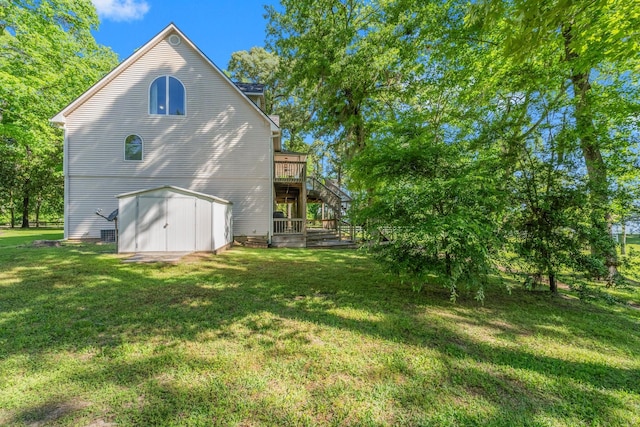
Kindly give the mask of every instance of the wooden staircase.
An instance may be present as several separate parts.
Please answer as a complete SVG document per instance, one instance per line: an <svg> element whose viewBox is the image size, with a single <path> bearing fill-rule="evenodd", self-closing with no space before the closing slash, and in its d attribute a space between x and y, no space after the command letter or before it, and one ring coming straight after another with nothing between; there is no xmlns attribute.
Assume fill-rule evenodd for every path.
<svg viewBox="0 0 640 427"><path fill-rule="evenodd" d="M344 191L333 181L326 179L322 182L314 177L307 177L307 185L308 197L312 197L323 202L333 211L334 219L334 224L337 226L345 223L344 218L346 218L347 211L352 200L350 196ZM320 229L308 228L306 238L306 248L357 248L357 244L351 240L344 240L340 233L335 229Z"/></svg>
<svg viewBox="0 0 640 427"><path fill-rule="evenodd" d="M334 212L337 219L339 220L344 217L352 200L350 196L332 181L326 179L324 183L313 177L307 177L307 187L308 195L310 196L314 195L328 205Z"/></svg>

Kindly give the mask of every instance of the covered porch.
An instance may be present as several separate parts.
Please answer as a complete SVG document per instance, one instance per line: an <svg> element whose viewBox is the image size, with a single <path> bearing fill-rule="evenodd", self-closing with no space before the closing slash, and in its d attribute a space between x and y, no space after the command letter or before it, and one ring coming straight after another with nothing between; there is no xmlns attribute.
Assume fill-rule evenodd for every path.
<svg viewBox="0 0 640 427"><path fill-rule="evenodd" d="M297 247L306 247L306 199L307 195L306 186L306 154L281 152L274 155L274 192L275 198L274 202L272 246Z"/></svg>
<svg viewBox="0 0 640 427"><path fill-rule="evenodd" d="M281 152L275 154L274 163L274 191L273 232L271 240L271 247L327 247L329 242L340 243L344 237L350 238L349 227L341 227L342 215L350 198L329 180L319 180L307 176L306 161L306 154ZM318 214L315 219L307 219L307 206L312 203L319 205Z"/></svg>

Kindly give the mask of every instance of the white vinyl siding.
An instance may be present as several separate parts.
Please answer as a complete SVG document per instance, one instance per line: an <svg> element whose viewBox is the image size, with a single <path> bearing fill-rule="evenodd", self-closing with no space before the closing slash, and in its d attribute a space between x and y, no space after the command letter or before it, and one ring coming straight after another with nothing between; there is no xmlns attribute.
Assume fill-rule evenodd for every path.
<svg viewBox="0 0 640 427"><path fill-rule="evenodd" d="M101 229L114 228L112 224L95 215L96 208L110 213L118 204L115 195L169 184L220 197L233 202L234 230L236 235L268 235L272 211L271 188L272 143L270 123L231 84L215 72L205 60L186 43L174 46L163 40L112 80L68 116L66 121L68 186L67 215L69 239L99 237ZM180 80L189 94L187 116L161 116L149 114L149 88L154 79L163 75L172 75ZM123 161L122 144L126 137L133 134L139 135L144 142L144 161Z"/></svg>

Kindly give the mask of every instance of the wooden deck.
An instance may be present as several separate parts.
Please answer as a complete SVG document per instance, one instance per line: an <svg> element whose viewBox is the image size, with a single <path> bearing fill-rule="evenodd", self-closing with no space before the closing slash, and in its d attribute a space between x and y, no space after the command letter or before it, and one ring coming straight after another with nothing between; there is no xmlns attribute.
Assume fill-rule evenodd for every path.
<svg viewBox="0 0 640 427"><path fill-rule="evenodd" d="M306 178L306 162L296 161L276 161L274 163L274 182L279 183L304 183Z"/></svg>
<svg viewBox="0 0 640 427"><path fill-rule="evenodd" d="M338 227L351 199L349 195L343 192L339 187L329 180L320 181L306 176L306 153L279 152L274 155L274 168L273 185L275 193L274 201L277 206L273 220L273 233L271 240L271 247L354 247L355 243L351 240L353 233L345 233L343 229ZM307 212L307 203L323 203L322 219L310 222L305 219ZM325 205L327 210L333 212L332 217L325 218Z"/></svg>

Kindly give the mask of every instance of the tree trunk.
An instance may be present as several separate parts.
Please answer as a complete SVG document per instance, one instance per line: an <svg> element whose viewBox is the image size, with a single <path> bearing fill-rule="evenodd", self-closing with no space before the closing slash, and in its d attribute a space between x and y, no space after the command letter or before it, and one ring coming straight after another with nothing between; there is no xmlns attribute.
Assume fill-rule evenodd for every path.
<svg viewBox="0 0 640 427"><path fill-rule="evenodd" d="M448 277L451 277L452 275L452 265L451 254L448 252L446 252L445 255L445 263L446 273Z"/></svg>
<svg viewBox="0 0 640 427"><path fill-rule="evenodd" d="M621 255L626 255L626 224L624 220L621 223L621 229L622 233L620 245L621 245Z"/></svg>
<svg viewBox="0 0 640 427"><path fill-rule="evenodd" d="M612 215L608 209L605 216L605 225L607 232L608 239L606 241L605 239L606 245L603 249L605 260L605 264L608 270L607 282L607 286L613 285L616 279L619 275L617 267L618 265L618 258L616 246L613 237L613 224Z"/></svg>
<svg viewBox="0 0 640 427"><path fill-rule="evenodd" d="M35 210L35 220L36 228L39 228L40 226L39 216L40 212L41 203L41 199L39 196L36 201Z"/></svg>
<svg viewBox="0 0 640 427"><path fill-rule="evenodd" d="M595 255L603 259L608 270L607 282L612 283L617 275L617 255L611 233L611 215L609 209L609 195L607 177L607 170L597 140L597 133L594 123L594 118L589 97L591 86L589 80L589 71L580 71L574 68L574 63L578 56L571 46L573 27L569 25L563 28L563 32L565 48L565 59L571 66L571 79L575 100L575 106L574 115L577 132L589 180L589 186L592 212L591 217L592 226L598 231L599 236L592 241L592 250ZM607 242L603 246L600 242Z"/></svg>
<svg viewBox="0 0 640 427"><path fill-rule="evenodd" d="M554 274L550 273L548 276L549 282L550 291L554 294L557 294L558 290L556 278Z"/></svg>
<svg viewBox="0 0 640 427"><path fill-rule="evenodd" d="M29 228L29 189L28 189L30 181L31 180L27 179L23 187L24 191L22 207L22 223L21 228Z"/></svg>
<svg viewBox="0 0 640 427"><path fill-rule="evenodd" d="M11 229L15 228L15 208L12 201L12 203L10 209Z"/></svg>
<svg viewBox="0 0 640 427"><path fill-rule="evenodd" d="M27 194L23 199L22 220L21 228L29 228L29 212L28 208L29 202L29 198Z"/></svg>

